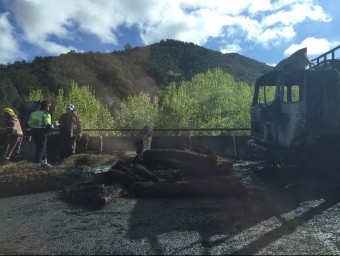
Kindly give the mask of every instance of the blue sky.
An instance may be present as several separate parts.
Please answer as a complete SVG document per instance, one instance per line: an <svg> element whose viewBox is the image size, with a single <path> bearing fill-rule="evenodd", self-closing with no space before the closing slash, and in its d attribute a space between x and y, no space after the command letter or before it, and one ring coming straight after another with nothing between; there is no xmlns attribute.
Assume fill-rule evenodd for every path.
<svg viewBox="0 0 340 256"><path fill-rule="evenodd" d="M337 12L340 8L340 0L76 0L0 0L0 64L6 64L24 60L30 62L37 56L56 56L73 50L77 52L110 52L118 50L124 50L124 45L129 44L133 47L152 44L164 39L174 39L186 42L192 42L203 47L225 53L235 52L259 61L272 65L285 58L300 48L307 47L307 53L310 59L323 53L340 44L340 19Z"/></svg>

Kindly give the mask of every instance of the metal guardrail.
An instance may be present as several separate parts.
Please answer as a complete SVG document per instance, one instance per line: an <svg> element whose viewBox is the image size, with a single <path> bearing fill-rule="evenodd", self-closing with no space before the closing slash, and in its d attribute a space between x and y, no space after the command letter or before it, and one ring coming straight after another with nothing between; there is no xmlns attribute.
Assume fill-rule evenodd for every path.
<svg viewBox="0 0 340 256"><path fill-rule="evenodd" d="M173 132L180 131L250 131L250 128L153 128L153 131L175 131ZM128 132L135 131L139 131L142 129L130 128L84 128L83 131L96 131L100 132L107 131L105 132L115 131ZM0 128L0 133L6 132L6 128ZM54 131L59 131L59 129L54 129Z"/></svg>
<svg viewBox="0 0 340 256"><path fill-rule="evenodd" d="M153 128L153 131L242 131L249 130L250 132L250 128ZM128 128L101 128L95 129L89 128L91 129L82 129L85 131L139 131L142 129Z"/></svg>

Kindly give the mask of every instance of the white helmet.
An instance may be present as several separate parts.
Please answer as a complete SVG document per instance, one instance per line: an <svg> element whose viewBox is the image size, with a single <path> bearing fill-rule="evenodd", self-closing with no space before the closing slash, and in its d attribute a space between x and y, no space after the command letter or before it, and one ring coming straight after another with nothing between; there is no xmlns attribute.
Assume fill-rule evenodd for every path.
<svg viewBox="0 0 340 256"><path fill-rule="evenodd" d="M66 109L72 110L72 111L76 109L74 105L71 103L71 105L70 103Z"/></svg>

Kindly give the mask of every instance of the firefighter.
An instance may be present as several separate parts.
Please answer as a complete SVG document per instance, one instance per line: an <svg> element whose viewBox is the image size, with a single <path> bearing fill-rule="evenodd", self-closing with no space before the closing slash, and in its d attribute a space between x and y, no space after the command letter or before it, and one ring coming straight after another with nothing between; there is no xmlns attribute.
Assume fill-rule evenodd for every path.
<svg viewBox="0 0 340 256"><path fill-rule="evenodd" d="M5 108L3 112L4 118L6 124L7 134L5 150L2 161L5 162L9 161L11 159L12 153L14 159L18 160L21 158L20 154L21 146L23 135L22 129L18 117L11 108Z"/></svg>
<svg viewBox="0 0 340 256"><path fill-rule="evenodd" d="M73 104L69 104L67 108L66 107L66 112L61 115L58 121L60 130L60 147L61 151L60 156L62 160L70 156L75 154L77 140L81 140L83 128L82 123L79 117L75 112L76 108Z"/></svg>
<svg viewBox="0 0 340 256"><path fill-rule="evenodd" d="M36 149L35 156L33 162L36 165L44 167L48 167L52 166L47 162L47 141L49 132L53 129L51 120L51 116L49 112L52 104L48 101L42 101L40 104L40 109L36 111L31 113L27 125L27 135L28 141L30 136L31 136L33 140L36 145Z"/></svg>

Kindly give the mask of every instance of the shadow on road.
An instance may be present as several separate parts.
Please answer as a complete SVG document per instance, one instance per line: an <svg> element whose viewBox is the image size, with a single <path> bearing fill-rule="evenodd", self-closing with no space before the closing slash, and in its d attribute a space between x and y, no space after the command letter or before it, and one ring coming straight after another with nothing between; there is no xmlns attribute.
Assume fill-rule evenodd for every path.
<svg viewBox="0 0 340 256"><path fill-rule="evenodd" d="M150 199L144 198L137 201L131 214L128 235L132 239L147 239L155 254L224 254L254 254L282 237L295 232L297 227L302 225L317 215L330 208L339 202L338 196L340 189L334 180L331 187L327 180L317 184L315 180L297 181L290 179L279 179L282 174L263 176L262 172L262 177L252 177L262 182L249 187L248 195L245 199L230 200L197 198L193 199Z"/></svg>

